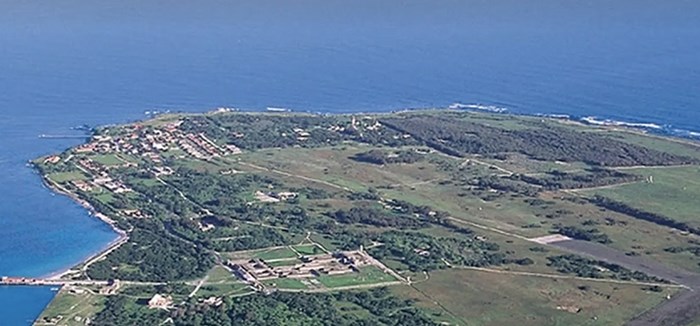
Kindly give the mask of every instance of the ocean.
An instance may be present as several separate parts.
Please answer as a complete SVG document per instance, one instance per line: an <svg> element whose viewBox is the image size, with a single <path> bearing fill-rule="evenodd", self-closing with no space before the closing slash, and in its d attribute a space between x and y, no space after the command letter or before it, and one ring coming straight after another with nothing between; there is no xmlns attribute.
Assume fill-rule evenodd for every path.
<svg viewBox="0 0 700 326"><path fill-rule="evenodd" d="M274 106L313 112L350 112L385 111L407 108L447 106L455 102L495 105L520 114L561 114L657 124L674 133L700 132L700 1L599 0L580 1L418 0L356 1L322 0L263 0L176 2L170 1L0 0L0 271L0 275L40 276L64 269L98 251L117 236L111 230L66 197L52 194L25 163L35 157L60 151L80 143L81 139L39 139L38 134L82 134L72 127L127 122L145 118L145 111L203 111L222 106L256 110ZM28 325L40 312L54 294L49 288L0 287L0 325Z"/></svg>

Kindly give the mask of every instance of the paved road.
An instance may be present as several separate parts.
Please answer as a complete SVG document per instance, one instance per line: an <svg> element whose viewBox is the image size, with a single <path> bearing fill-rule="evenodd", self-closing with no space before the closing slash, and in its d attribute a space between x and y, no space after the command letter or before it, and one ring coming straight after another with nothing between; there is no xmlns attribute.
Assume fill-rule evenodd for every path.
<svg viewBox="0 0 700 326"><path fill-rule="evenodd" d="M642 314L626 324L626 326L683 326L688 325L697 320L700 315L700 291L696 290L685 290L666 302Z"/></svg>
<svg viewBox="0 0 700 326"><path fill-rule="evenodd" d="M667 266L643 257L633 256L627 256L622 252L597 243L577 240L568 240L549 244L561 249L578 254L593 257L597 259L616 264L632 270L636 270L686 286L687 290L683 290L667 301L635 318L625 325L630 326L686 326L700 318L700 275L672 267Z"/></svg>
<svg viewBox="0 0 700 326"><path fill-rule="evenodd" d="M655 261L639 256L629 256L622 252L600 244L588 241L574 240L567 240L558 242L550 243L550 245L575 253L596 258L597 259L616 264L629 269L638 271L684 285L690 288L696 288L700 289L700 275L664 265Z"/></svg>

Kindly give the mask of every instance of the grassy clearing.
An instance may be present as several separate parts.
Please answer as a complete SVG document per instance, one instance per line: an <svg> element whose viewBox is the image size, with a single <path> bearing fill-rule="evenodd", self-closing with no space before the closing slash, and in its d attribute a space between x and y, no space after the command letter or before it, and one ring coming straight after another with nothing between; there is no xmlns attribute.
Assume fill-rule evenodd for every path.
<svg viewBox="0 0 700 326"><path fill-rule="evenodd" d="M90 158L94 161L103 165L108 166L116 166L124 164L124 161L122 160L114 154L109 154L105 155L99 155L91 156Z"/></svg>
<svg viewBox="0 0 700 326"><path fill-rule="evenodd" d="M487 325L620 325L640 313L662 302L667 294L671 294L670 289L660 293L644 291L640 286L569 280L561 280L505 275L474 271L447 270L431 273L429 280L415 284L415 290L405 287L396 287L391 290L405 297L419 300L417 305L434 310L433 302L437 302L466 325Z"/></svg>
<svg viewBox="0 0 700 326"><path fill-rule="evenodd" d="M338 250L338 248L333 242L333 240L318 234L313 234L309 237L313 242L317 243L322 246L327 250L332 252L333 251Z"/></svg>
<svg viewBox="0 0 700 326"><path fill-rule="evenodd" d="M529 174L530 173L541 173L553 171L575 171L584 169L588 167L586 164L578 162L556 162L533 160L524 155L515 153L509 155L507 159L503 160L484 158L476 158L480 161L492 164L512 172L517 173Z"/></svg>
<svg viewBox="0 0 700 326"><path fill-rule="evenodd" d="M421 162L413 164L380 166L372 164L357 162L349 158L360 152L367 151L371 147L359 146L351 146L333 147L317 149L282 149L268 150L246 154L240 158L246 162L272 169L284 171L292 174L317 179L356 191L365 191L370 187L389 187L400 185L408 186L425 182L436 176L431 174L430 163L426 162Z"/></svg>
<svg viewBox="0 0 700 326"><path fill-rule="evenodd" d="M107 191L105 191L100 194L95 196L95 198L104 204L108 205L112 205L111 204L115 199L112 193Z"/></svg>
<svg viewBox="0 0 700 326"><path fill-rule="evenodd" d="M674 168L646 168L626 170L628 172L639 174L648 177L653 177L653 183L645 182L624 185L612 188L593 190L586 194L599 194L644 210L661 214L676 220L700 225L700 218L697 213L700 209L700 166L689 166Z"/></svg>
<svg viewBox="0 0 700 326"><path fill-rule="evenodd" d="M51 180L58 183L64 183L72 181L83 180L87 180L88 178L85 174L79 171L72 171L70 172L60 172L49 174L48 177Z"/></svg>
<svg viewBox="0 0 700 326"><path fill-rule="evenodd" d="M278 259L295 258L299 256L292 250L287 247L282 247L280 248L276 248L257 252L253 254L253 258L256 258L264 260L274 260Z"/></svg>
<svg viewBox="0 0 700 326"><path fill-rule="evenodd" d="M238 280L229 270L222 266L216 265L207 275L208 277L207 282L210 283L233 281Z"/></svg>
<svg viewBox="0 0 700 326"><path fill-rule="evenodd" d="M245 293L253 291L248 284L242 283L230 283L210 284L208 283L202 286L196 294L196 296L202 298L206 298L214 296L220 297L224 296L240 294Z"/></svg>
<svg viewBox="0 0 700 326"><path fill-rule="evenodd" d="M84 325L86 317L90 317L94 315L98 312L103 309L105 297L85 292L81 294L75 294L65 290L61 290L39 317L39 321L53 318L59 316L63 316L59 325L74 326L80 326ZM45 325L38 322L37 325Z"/></svg>
<svg viewBox="0 0 700 326"><path fill-rule="evenodd" d="M325 275L318 277L318 281L325 286L329 288L333 288L351 286L373 284L393 281L397 280L392 276L383 272L383 271L374 266L368 266L360 269L360 273L355 273L331 276Z"/></svg>
<svg viewBox="0 0 700 326"><path fill-rule="evenodd" d="M314 151L270 150L268 154L254 153L259 160L258 164L278 164L279 168L289 173L317 179L320 175L339 184L350 184L356 182L366 184L370 181L383 197L404 200L417 205L426 205L446 211L456 218L505 231L521 236L532 238L550 234L557 224L599 229L612 239L610 246L625 252L632 252L691 270L699 270L699 258L687 253L681 254L672 254L662 250L671 246L687 246L687 238L651 223L636 220L625 215L604 211L591 204L577 204L556 198L563 194L549 193L540 196L547 203L540 205L533 205L525 201L526 197L503 196L490 201L486 201L470 193L460 186L439 182L451 178L443 167L454 165L453 169L463 161L442 156L433 157L428 161L415 164L382 166L357 162L347 159L351 154L366 148L349 146L344 148L331 148ZM557 273L546 266L546 259L542 253L530 251L531 243L465 225L476 232L498 242L504 250L515 252L515 256L532 258L536 263L529 266L503 266L518 270ZM496 173L481 164L462 167L459 173L469 177ZM520 165L522 170L535 171L544 165L531 166L531 161L525 159L520 161L513 161L514 166ZM315 235L314 240L321 241L329 250L333 250L332 241ZM303 165L303 161L315 162L317 171ZM330 205L340 207L348 202L335 200ZM577 169L586 165L569 164L566 168ZM695 204L696 200L688 198L680 200ZM699 178L686 175L691 180ZM653 169L641 169L644 173Z"/></svg>
<svg viewBox="0 0 700 326"><path fill-rule="evenodd" d="M161 182L154 178L149 178L151 179L130 179L129 182L132 183L137 183L147 187L153 187L157 186L161 184Z"/></svg>
<svg viewBox="0 0 700 326"><path fill-rule="evenodd" d="M311 244L312 245L301 245L293 246L293 249L302 255L316 255L325 253L322 249L315 245Z"/></svg>
<svg viewBox="0 0 700 326"><path fill-rule="evenodd" d="M526 122L538 122L537 118L521 116L517 117L505 114L499 115L491 114L487 114L479 112L472 112L468 115L462 116L462 120L481 124L493 127L514 130L532 129L534 127L527 124Z"/></svg>
<svg viewBox="0 0 700 326"><path fill-rule="evenodd" d="M287 289L300 290L309 288L300 280L289 278L278 278L280 279L269 280L262 282L267 286L282 289Z"/></svg>

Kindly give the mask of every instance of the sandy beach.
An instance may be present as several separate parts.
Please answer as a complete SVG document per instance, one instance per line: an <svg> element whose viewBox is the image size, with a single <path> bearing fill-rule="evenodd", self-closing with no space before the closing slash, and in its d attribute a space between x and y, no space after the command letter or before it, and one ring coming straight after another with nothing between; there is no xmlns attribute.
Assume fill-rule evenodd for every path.
<svg viewBox="0 0 700 326"><path fill-rule="evenodd" d="M118 237L102 248L96 251L92 254L71 267L54 272L44 276L41 278L52 280L62 279L65 276L77 272L76 268L81 267L80 271L84 271L88 266L115 250L128 241L128 232L117 227L116 222L106 215L95 210L93 206L89 202L85 201L58 184L52 181L44 174L42 178L46 187L58 194L66 196L70 198L83 207L93 216L97 218L111 227Z"/></svg>

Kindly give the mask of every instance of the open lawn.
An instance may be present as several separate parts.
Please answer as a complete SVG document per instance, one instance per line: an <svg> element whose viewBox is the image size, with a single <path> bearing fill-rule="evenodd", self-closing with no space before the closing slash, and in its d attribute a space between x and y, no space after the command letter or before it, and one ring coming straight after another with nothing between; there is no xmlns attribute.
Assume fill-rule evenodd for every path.
<svg viewBox="0 0 700 326"><path fill-rule="evenodd" d="M688 253L669 253L663 249L674 246L688 246L689 238L666 228L621 214L601 210L595 205L561 200L562 193L543 193L538 199L519 196L503 195L487 201L471 193L462 186L439 182L450 178L448 172L444 170L445 166L455 167L461 164L462 160L442 156L433 159L436 163L420 167L416 164L394 164L382 166L354 161L346 159L359 149L351 147L324 149L320 153L309 151L303 155L291 153L299 149L274 150L263 156L268 159L280 156L286 172L309 178L319 177L309 167L288 162L300 162L309 156L336 157L343 162L342 167L329 163L320 165L330 167L324 173L326 178L337 180L352 178L357 175L377 175L375 170L382 170L382 177L376 177L374 184L381 197L405 200L414 204L438 207L458 219L508 232L516 236L531 238L547 235L556 230L558 224L588 229L595 228L607 235L613 241L607 245L623 251L642 255L693 271L699 269L700 258ZM508 265L500 267L523 271L557 273L546 265L546 253L529 251L533 244L510 236L505 236L464 223L464 226L500 244L503 249L517 253L513 256L532 258L536 264L526 266ZM496 173L482 164L463 165L459 173L469 177ZM388 176L399 175L413 175L415 184ZM313 236L317 240L321 241L330 249L333 241L319 236ZM698 201L684 198L691 206ZM639 169L643 172L656 171L656 169ZM677 169L658 169L663 172L669 172ZM700 179L687 176L690 182ZM418 177L421 172L429 177ZM604 189L611 192L618 188ZM550 252L557 251L550 248ZM315 162L319 159L310 159Z"/></svg>
<svg viewBox="0 0 700 326"><path fill-rule="evenodd" d="M88 178L85 174L80 171L72 171L70 172L60 172L49 174L48 177L51 180L58 183L65 183L70 181L83 180L87 180Z"/></svg>
<svg viewBox="0 0 700 326"><path fill-rule="evenodd" d="M95 198L104 204L109 205L110 205L115 199L112 193L110 192L105 191L100 194L95 196Z"/></svg>
<svg viewBox="0 0 700 326"><path fill-rule="evenodd" d="M282 248L277 248L261 251L255 252L252 257L264 260L272 260L290 258L295 258L299 256L292 250L287 247L280 247Z"/></svg>
<svg viewBox="0 0 700 326"><path fill-rule="evenodd" d="M371 187L394 187L398 185L408 186L417 185L430 181L441 176L433 172L432 164L426 160L412 164L395 164L384 166L354 161L350 158L358 153L372 149L361 145L354 146L347 146L311 149L296 148L292 149L274 149L244 154L240 159L258 166L316 179L355 191L365 191ZM437 154L429 154L428 157L437 157Z"/></svg>
<svg viewBox="0 0 700 326"><path fill-rule="evenodd" d="M118 158L115 154L109 154L105 155L99 155L91 156L90 158L94 161L98 163L102 164L106 166L114 166L121 165L125 163L122 159Z"/></svg>
<svg viewBox="0 0 700 326"><path fill-rule="evenodd" d="M619 146L602 135L678 155L700 158L699 148L685 142L535 117L434 111L444 119L383 120L380 124L350 123L350 115L314 127L315 120L263 121L268 126L286 126L269 134L246 129L246 124L235 124L235 129L222 128L229 119L187 119L174 135L201 132L218 144L236 142L244 153L200 161L178 149L168 152L163 163L178 172L160 178L170 186L164 186L140 169L106 169L106 173L138 191L118 196L104 189L86 195L118 211L135 207L154 214L151 219L129 221L136 228L147 227L149 238L134 230L129 244L109 256L103 272L93 265L94 279L118 278L124 280L118 294L126 312L156 317L158 323L184 310L149 310L143 303L158 292L174 296L176 306L183 302L207 273L196 299L243 295L258 291L237 279L217 258L243 264L253 258L264 260L273 267L303 264L301 257L362 247L410 282L404 283L361 258L355 263L363 266L358 272L331 276L314 266L321 276L291 273L306 279L285 278L263 281L264 288L303 292L356 290L396 283L389 291L411 300L437 321L453 325L619 325L675 294L673 289L575 278L569 272L591 275L589 267L575 265L573 259L551 257L564 254L565 247L534 243L531 239L559 232L581 240L597 241L622 252L610 253L598 246L596 258L623 261L629 256L640 256L695 272L700 270L697 237L595 206L581 197L601 194L629 205L700 226L700 166L684 167L617 168L621 171L652 177L646 182L580 190L556 190L555 186L607 184L605 173L589 173L594 180L570 180L571 176L548 174L544 187L516 174L536 175L553 170L574 171L590 167L584 162L559 162L554 160L582 160L607 166L641 164L678 164L688 160L633 147ZM113 300L83 292L79 294L62 291L45 314L64 315L64 322L72 326ZM172 257L162 254L168 284L138 286L125 281L159 279L160 275L147 275L154 257L124 254L124 250L153 249L151 242L167 244L176 238L201 247L196 250L169 245L179 253ZM100 164L112 167L140 161L141 153L133 157L120 153L88 156ZM256 204L254 195L257 190L269 192L291 191L299 195L273 203ZM355 301L339 303L337 308L347 314L366 315L372 310ZM50 180L62 183L92 177L77 171L49 174ZM297 128L312 131L304 142L286 136ZM464 128L459 124L469 122L518 131L491 131L484 127ZM75 169L64 160L44 171ZM563 131L585 131L581 135L540 132L556 127ZM330 137L329 133L351 128L363 134L359 139L344 131ZM170 219L172 214L202 218L191 221ZM150 122L153 127L177 120L170 118ZM393 318L402 306L381 318ZM549 266L552 260L569 266ZM187 174L182 167L198 171ZM207 311L196 304L197 313ZM596 150L609 144L609 150Z"/></svg>
<svg viewBox="0 0 700 326"><path fill-rule="evenodd" d="M85 323L85 318L93 316L103 308L105 297L86 292L79 294L70 293L67 289L62 289L56 296L42 313L35 325L49 325L43 321L61 316L61 320L59 325L72 326L83 326Z"/></svg>
<svg viewBox="0 0 700 326"><path fill-rule="evenodd" d="M581 170L589 166L580 162L557 162L543 161L531 159L524 155L512 153L508 155L507 159L503 160L499 160L490 158L477 158L479 161L491 164L512 172L525 174L540 173L554 171L572 171Z"/></svg>
<svg viewBox="0 0 700 326"><path fill-rule="evenodd" d="M229 270L222 266L216 265L207 275L207 282L210 283L224 282L229 281L234 281L238 279Z"/></svg>
<svg viewBox="0 0 700 326"><path fill-rule="evenodd" d="M139 179L134 178L129 180L129 183L136 183L149 187L153 187L157 186L161 184L161 182L154 178L147 178L149 179L141 178L137 178Z"/></svg>
<svg viewBox="0 0 700 326"><path fill-rule="evenodd" d="M312 234L310 238L313 241L324 247L326 250L330 251L334 251L338 249L336 245L334 244L332 239L331 239L327 236L323 237L325 236L318 234Z"/></svg>
<svg viewBox="0 0 700 326"><path fill-rule="evenodd" d="M642 286L599 283L586 281L562 280L495 274L477 271L446 270L431 273L429 280L417 283L412 287L391 287L393 292L405 297L418 300L417 305L434 312L436 303L443 307L449 314L460 320L462 325L519 325L523 326L556 325L621 325L631 318L663 301L666 294L672 294L671 289L660 292L643 291Z"/></svg>
<svg viewBox="0 0 700 326"><path fill-rule="evenodd" d="M203 298L207 298L213 296L219 297L240 294L248 293L253 291L248 284L240 282L229 282L225 283L221 283L215 284L207 283L202 286L196 294L197 297Z"/></svg>
<svg viewBox="0 0 700 326"><path fill-rule="evenodd" d="M293 249L297 252L302 255L316 255L325 253L322 249L315 245L311 244L312 245L301 245L293 246Z"/></svg>
<svg viewBox="0 0 700 326"><path fill-rule="evenodd" d="M298 279L286 278L279 278L277 279L270 280L262 282L267 286L282 289L286 289L299 290L308 288L302 281Z"/></svg>
<svg viewBox="0 0 700 326"><path fill-rule="evenodd" d="M591 190L585 194L599 194L644 210L664 215L675 220L691 223L696 226L700 225L700 187L700 166L688 166L686 167L662 168L651 168L629 169L625 171L653 178L652 182L642 182L603 189Z"/></svg>
<svg viewBox="0 0 700 326"><path fill-rule="evenodd" d="M394 277L386 273L374 266L368 266L360 269L360 273L353 273L333 276L325 275L318 277L318 281L326 287L331 288L351 286L373 284L385 282L397 281Z"/></svg>

